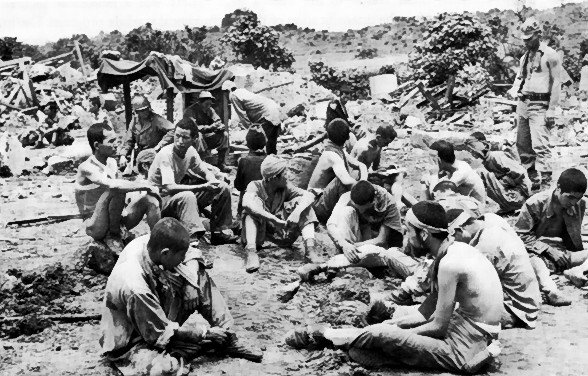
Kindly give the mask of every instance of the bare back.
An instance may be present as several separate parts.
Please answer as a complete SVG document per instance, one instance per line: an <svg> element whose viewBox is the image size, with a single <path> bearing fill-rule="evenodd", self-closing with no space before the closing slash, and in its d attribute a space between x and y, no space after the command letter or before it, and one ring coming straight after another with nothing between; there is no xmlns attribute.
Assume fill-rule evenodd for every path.
<svg viewBox="0 0 588 376"><path fill-rule="evenodd" d="M332 159L339 157L332 152L325 151L321 155L314 169L309 182L308 188L318 188L323 189L336 177L335 173L333 169L333 164Z"/></svg>
<svg viewBox="0 0 588 376"><path fill-rule="evenodd" d="M447 253L440 262L438 279L439 283L439 298L442 299L443 281L457 281L455 288L455 302L459 303L459 310L462 315L468 317L477 322L492 325L500 323L503 307L503 290L497 273L494 267L483 254L473 247L464 243L456 242L449 246Z"/></svg>

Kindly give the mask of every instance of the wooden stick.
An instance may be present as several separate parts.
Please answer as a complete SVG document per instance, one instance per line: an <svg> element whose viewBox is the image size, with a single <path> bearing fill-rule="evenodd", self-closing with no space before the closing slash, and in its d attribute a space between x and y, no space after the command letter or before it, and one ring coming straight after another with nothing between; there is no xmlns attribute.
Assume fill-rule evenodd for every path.
<svg viewBox="0 0 588 376"><path fill-rule="evenodd" d="M73 54L73 49L72 51L53 57L37 62L36 64L43 64L66 57Z"/></svg>
<svg viewBox="0 0 588 376"><path fill-rule="evenodd" d="M85 83L87 84L87 75L83 58L79 45L78 41L76 40L74 40L74 46L78 56Z"/></svg>
<svg viewBox="0 0 588 376"><path fill-rule="evenodd" d="M261 92L270 90L284 86L289 85L294 83L294 81L290 81L290 82L279 84L267 87L254 92L255 93L261 93Z"/></svg>
<svg viewBox="0 0 588 376"><path fill-rule="evenodd" d="M21 220L16 220L6 223L7 226L14 225L21 226L19 225L36 224L43 222L53 222L66 221L66 220L82 218L80 214L71 214L67 215L46 216Z"/></svg>
<svg viewBox="0 0 588 376"><path fill-rule="evenodd" d="M80 322L96 320L101 320L101 314L57 314L55 315L38 315L37 317L41 319L45 319L54 321L75 322ZM16 316L12 317L0 317L0 322L9 322L22 320L26 320L28 318L25 316Z"/></svg>

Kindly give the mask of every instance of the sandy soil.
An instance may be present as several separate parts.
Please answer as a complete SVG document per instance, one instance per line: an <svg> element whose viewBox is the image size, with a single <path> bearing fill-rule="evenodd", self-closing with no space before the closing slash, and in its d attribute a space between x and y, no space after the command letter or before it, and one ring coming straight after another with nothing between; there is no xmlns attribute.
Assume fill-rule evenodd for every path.
<svg viewBox="0 0 588 376"><path fill-rule="evenodd" d="M261 347L265 352L263 364L254 364L243 360L202 357L194 361L192 375L319 375L392 375L397 374L422 375L430 372L406 370L366 370L350 362L344 352L336 350L296 351L283 344L283 337L288 330L299 325L331 320L338 325L351 324L360 325L371 292L392 288L398 281L372 279L368 272L358 270L312 286L302 285L295 297L285 304L278 300L278 290L296 279L295 271L303 262L301 248L287 249L267 248L262 251L262 265L259 272L252 275L245 273L242 249L236 246L224 246L204 250L215 261L211 274L226 298L235 318L237 334L249 345ZM486 373L496 375L585 375L588 364L583 350L588 348L587 292L575 288L561 279L557 282L574 301L572 306L560 308L543 306L537 328L532 330L510 329L500 334L504 352ZM11 227L1 230L3 236L24 239L18 246L0 242L0 273L10 270L36 271L58 263L70 268L76 286L75 291L63 291L62 305L74 306L88 313L99 313L103 296L102 289L106 280L87 269L75 271L87 240L80 220L18 228ZM40 333L0 341L0 375L117 375L100 357L98 344L99 330L97 321L75 324L57 323ZM71 174L64 176L36 176L5 179L0 200L0 216L5 220L43 212L54 213L57 207L64 214L75 211ZM420 174L423 170L422 152L405 153L402 149L396 149L388 156ZM417 195L420 188L416 174L405 182L408 190ZM327 252L331 252L324 231L317 236ZM147 227L143 224L135 233L144 233Z"/></svg>

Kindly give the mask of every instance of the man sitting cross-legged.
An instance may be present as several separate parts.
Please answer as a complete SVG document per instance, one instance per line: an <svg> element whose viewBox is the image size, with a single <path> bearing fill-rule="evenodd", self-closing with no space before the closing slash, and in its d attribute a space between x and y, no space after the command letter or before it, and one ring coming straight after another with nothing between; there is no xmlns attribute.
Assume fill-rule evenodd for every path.
<svg viewBox="0 0 588 376"><path fill-rule="evenodd" d="M587 188L587 179L583 172L573 167L562 172L558 180L556 188L538 193L530 197L523 206L515 224L515 229L523 241L531 257L531 262L535 271L541 290L545 295L546 303L556 306L570 305L571 301L560 292L550 275L552 273L562 273L581 265L588 259L588 250L583 250L582 233L582 222L586 207L586 202L583 196Z"/></svg>
<svg viewBox="0 0 588 376"><path fill-rule="evenodd" d="M246 271L251 273L259 270L259 259L257 253L257 249L262 246L266 238L281 246L290 246L301 234L304 242L306 256L313 261L320 260L315 249L314 229L317 219L311 206L315 195L296 187L287 180L287 160L273 155L268 155L261 164L262 180L253 181L248 185L243 197L242 238L247 252Z"/></svg>
<svg viewBox="0 0 588 376"><path fill-rule="evenodd" d="M180 222L172 218L164 218L155 224L150 235L144 235L129 243L120 256L107 282L102 316L100 345L105 356L125 375L184 375L184 363L211 349L229 356L260 362L263 355L248 350L239 345L235 334L231 329L233 319L228 306L212 280L197 259L200 252L190 246L190 234Z"/></svg>
<svg viewBox="0 0 588 376"><path fill-rule="evenodd" d="M448 234L448 225L444 209L437 203L426 201L415 204L408 212L406 218L408 242L414 244L416 249L425 249L434 257L432 293L414 314L401 318L397 318L364 328L333 329L319 326L304 328L290 332L286 338L286 343L297 348L305 347L312 343L329 343L335 346L347 348L351 359L365 366L376 367L412 366L464 373L476 373L499 351L498 343L492 343L498 337L503 306L503 293L498 275L492 264L479 251L467 244L454 241Z"/></svg>
<svg viewBox="0 0 588 376"><path fill-rule="evenodd" d="M311 176L308 186L309 189L319 189L323 190L313 206L318 219L323 224L327 222L337 202L342 194L350 190L352 185L359 180L366 180L368 175L366 166L362 163L351 157L344 151L344 144L349 139L350 129L348 123L342 119L335 119L328 124L326 128L328 139L325 143L325 148L319 159ZM356 167L359 171L360 179L356 179L357 171L352 171L351 167Z"/></svg>
<svg viewBox="0 0 588 376"><path fill-rule="evenodd" d="M541 303L541 295L536 277L524 244L511 226L502 218L494 214L487 214L479 218L474 218L468 213L460 209L450 209L447 213L450 230L454 230L454 237L456 241L468 243L484 254L495 267L502 284L504 295L504 310L501 322L503 328L519 327L534 328Z"/></svg>
<svg viewBox="0 0 588 376"><path fill-rule="evenodd" d="M198 129L191 119L185 118L177 122L174 133L174 144L163 147L157 154L149 170L148 179L150 183L160 188L162 193L162 217L172 217L181 221L186 227L194 239L201 238L205 231L199 209L211 205L210 231L211 233L210 242L214 245L233 243L238 239L225 234L221 231L232 224L231 195L229 186L224 182L218 180L202 161L192 144L198 134ZM198 176L207 182L203 184L181 184L182 179L189 173Z"/></svg>
<svg viewBox="0 0 588 376"><path fill-rule="evenodd" d="M97 241L103 241L113 251L119 254L122 250L121 225L128 229L135 228L145 216L150 229L160 218L159 196L157 188L150 184L132 182L117 178L118 174L118 167L115 159L120 140L114 131L108 126L102 123L90 125L87 132L87 138L92 150L93 155L79 165L75 183L75 196L78 207L86 225L86 233ZM148 193L133 200L125 207L125 199L127 192L144 191Z"/></svg>
<svg viewBox="0 0 588 376"><path fill-rule="evenodd" d="M503 151L491 151L490 146L485 137L481 132L475 132L467 139L466 144L469 151L475 158L480 158L484 167L479 173L484 183L488 197L495 201L500 207L500 213L509 213L521 208L525 201L530 196L531 182L527 174L527 170L513 158Z"/></svg>

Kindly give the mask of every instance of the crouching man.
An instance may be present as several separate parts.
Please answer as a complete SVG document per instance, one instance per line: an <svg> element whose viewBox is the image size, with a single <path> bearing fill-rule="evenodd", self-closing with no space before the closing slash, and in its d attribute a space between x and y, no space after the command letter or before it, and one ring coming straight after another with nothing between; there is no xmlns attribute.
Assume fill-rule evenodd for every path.
<svg viewBox="0 0 588 376"><path fill-rule="evenodd" d="M190 237L188 232L178 220L165 217L154 226L150 235L145 235L134 240L122 252L107 282L101 325L100 344L105 357L110 360L123 375L186 375L185 362L208 350L215 350L225 355L261 362L262 355L249 351L238 345L237 338L230 328L233 323L233 318L222 296L202 266L195 258L198 251L189 247Z"/></svg>
<svg viewBox="0 0 588 376"><path fill-rule="evenodd" d="M246 271L251 273L259 270L259 259L256 250L262 246L266 238L280 246L290 246L301 234L304 241L306 256L313 261L318 259L315 249L314 228L317 221L315 214L311 206L314 200L314 195L294 186L287 178L287 160L269 154L264 160L261 165L262 180L252 181L248 186L243 197L243 214L242 221L243 225L242 238L247 252Z"/></svg>
<svg viewBox="0 0 588 376"><path fill-rule="evenodd" d="M75 181L75 197L80 213L85 221L87 235L91 236L95 241L103 241L113 252L120 253L123 247L121 232L121 226L128 230L135 228L144 216L151 229L160 218L160 210L158 190L152 184L131 182L118 178L118 167L115 158L120 141L115 132L108 126L102 123L97 123L90 126L87 132L87 136L93 155L80 164ZM128 192L143 191L148 193L131 200L125 208L125 199Z"/></svg>
<svg viewBox="0 0 588 376"><path fill-rule="evenodd" d="M503 307L503 293L498 275L492 264L476 249L464 243L455 242L448 232L448 225L445 210L437 203L426 201L416 204L406 215L408 242L414 244L416 249L426 249L435 259L432 269L432 293L414 314L363 328L334 329L317 326L296 330L287 334L286 343L297 348L305 347L312 342L321 342L347 348L351 359L367 367L392 367L413 366L464 373L476 373L501 350L496 341L500 330L500 323Z"/></svg>

